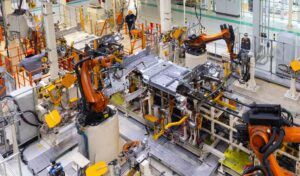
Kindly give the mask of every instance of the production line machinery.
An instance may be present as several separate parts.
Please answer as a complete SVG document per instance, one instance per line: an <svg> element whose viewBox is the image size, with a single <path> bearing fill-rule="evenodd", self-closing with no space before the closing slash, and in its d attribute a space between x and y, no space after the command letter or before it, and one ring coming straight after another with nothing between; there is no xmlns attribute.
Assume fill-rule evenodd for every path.
<svg viewBox="0 0 300 176"><path fill-rule="evenodd" d="M125 90L112 96L111 101L115 104L117 108L145 124L148 128L153 130L153 139L156 140L163 136L199 156L202 161L211 153L216 154L220 159L222 171L232 174L242 174L244 168L253 165L254 161L250 159L251 153L247 145L242 145L237 136L237 132L236 125L243 124L242 114L252 108L249 104L254 102L243 102L238 100L231 91L230 86L234 78L225 76L221 65L209 62L198 66L191 70L160 59L150 54L150 50L146 50L138 54L124 58L122 68L123 77L127 77L128 82L125 84L121 80L115 81L116 87L123 85ZM296 147L291 147L297 152L288 152L284 150L279 150L277 156L280 162L288 158L284 166L293 166L288 168L293 172L299 172L297 165L299 164L299 158L297 154L300 150ZM221 150L217 149L216 146L223 146ZM290 148L290 144L285 144L286 148Z"/></svg>
<svg viewBox="0 0 300 176"><path fill-rule="evenodd" d="M42 85L37 92L40 99L38 105L47 104L43 107L36 107L44 119L37 125L47 130L42 131L43 138L54 134L54 142L61 141L57 137L62 137L71 129L76 129L81 137L80 145L83 155L87 157L93 165L86 171L92 175L103 167L107 169L109 165L113 165L115 174L120 172L118 162L110 162L119 157L119 119L117 109L109 104L109 100L120 110L142 122L148 129L152 129L154 140L165 138L197 155L203 163L209 154L215 154L220 160L221 167L220 172L224 171L231 174L243 174L243 168L248 167L245 173L255 172L259 170L267 175L282 175L281 172L288 173L276 165L274 158L267 160L282 142L283 134L281 128L285 129L286 137L285 141L297 142L297 139L290 139L289 136L297 136L289 112L278 106L248 105L253 102L243 102L237 99L231 91L231 84L235 77L235 67L241 63L241 56L234 53L234 34L231 26L221 25L221 33L210 36L203 34L185 41L187 52L201 53L205 51L206 44L212 41L224 39L228 47L230 67L210 62L206 62L191 69L179 66L150 54L149 48L137 54L125 57L122 52L122 47L111 40L115 36L108 36L102 40L98 40L91 43L86 51L86 57L81 59L75 66L76 76L68 74L57 80L52 81L49 85ZM129 143L124 146L122 152L124 156L132 165L132 172L135 172L142 162L147 160L147 141ZM277 151L277 157L280 163L285 160L284 167L295 173L299 173L299 147L289 144L284 144L285 148L293 149L291 153L284 149ZM68 106L63 106L63 95L77 85L80 91L75 102L68 100ZM251 153L246 142L250 141L250 148L255 152L262 166L247 167L257 161L250 159ZM261 132L264 140L259 147L254 145L252 137L257 131ZM289 120L282 120L281 111L289 115ZM253 117L262 120L261 124L253 123ZM60 116L59 112L69 112L73 109L74 113L64 113ZM261 156L260 148L267 154ZM48 114L46 110L48 108L54 111ZM268 128L275 129L269 135ZM272 117L264 120L264 115ZM281 124L276 123L268 125L275 120ZM252 115L253 110L259 115ZM35 163L30 162L30 166L34 166ZM101 141L98 134L106 134L101 136ZM241 80L246 81L243 75ZM73 105L78 102L77 108ZM270 142L275 142L273 146Z"/></svg>

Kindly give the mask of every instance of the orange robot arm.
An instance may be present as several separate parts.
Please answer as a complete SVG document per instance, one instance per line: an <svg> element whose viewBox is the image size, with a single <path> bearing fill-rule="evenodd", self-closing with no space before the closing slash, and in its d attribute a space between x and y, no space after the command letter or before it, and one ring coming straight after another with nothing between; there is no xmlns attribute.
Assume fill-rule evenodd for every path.
<svg viewBox="0 0 300 176"><path fill-rule="evenodd" d="M113 61L113 56L109 56L107 57L101 57L94 59L89 59L85 60L81 63L80 78L81 90L86 101L86 103L90 104L93 111L97 113L102 112L104 111L107 106L108 102L108 98L105 96L103 92L97 90L93 87L92 80L91 70L93 70L92 68L98 65L102 67L103 68L107 68L111 66Z"/></svg>
<svg viewBox="0 0 300 176"><path fill-rule="evenodd" d="M91 104L92 108L95 112L103 112L106 107L108 103L108 100L102 92L97 91L94 89L91 81L92 79L90 71L89 66L91 63L93 66L94 61L90 60L91 61L87 61L82 64L81 73L81 81L83 92L87 102Z"/></svg>
<svg viewBox="0 0 300 176"><path fill-rule="evenodd" d="M278 176L291 176L295 174L281 167L278 163L274 154L275 151L281 148L281 144L284 142L291 143L300 143L300 127L294 125L291 119L293 118L291 114L279 105L255 105L252 109L243 115L243 119L246 121L248 128L249 143L251 148L259 160L262 166L258 166L267 176L271 175ZM286 112L289 117L285 118L281 115ZM249 169L247 175L255 170L250 171Z"/></svg>
<svg viewBox="0 0 300 176"><path fill-rule="evenodd" d="M221 32L217 34L211 35L204 34L200 34L196 39L187 40L185 41L186 45L190 47L197 48L206 47L206 44L214 41L221 40L221 39L225 40L227 47L227 49L230 54L231 59L235 59L236 57L236 53L235 55L233 51L234 47L234 43L235 39L234 32L232 26L227 27L226 25L221 25Z"/></svg>
<svg viewBox="0 0 300 176"><path fill-rule="evenodd" d="M267 144L270 140L269 134L270 132L270 128L272 127L262 126L249 126L250 138L250 146L253 151L260 161L263 164L263 160L264 152L261 152L261 148ZM267 159L269 163L271 172L275 176L291 176L296 175L291 172L280 167L278 163L274 154L272 152ZM283 142L300 143L300 127L284 127L283 129L284 133ZM276 135L277 140L278 139L278 135Z"/></svg>
<svg viewBox="0 0 300 176"><path fill-rule="evenodd" d="M296 143L300 143L300 127L285 127L283 128L285 132L284 142Z"/></svg>
<svg viewBox="0 0 300 176"><path fill-rule="evenodd" d="M6 93L6 88L5 84L4 79L0 77L0 84L2 87L0 90L0 96L4 95L5 91Z"/></svg>
<svg viewBox="0 0 300 176"><path fill-rule="evenodd" d="M5 86L1 88L3 89L0 90L0 98L6 91L6 87Z"/></svg>

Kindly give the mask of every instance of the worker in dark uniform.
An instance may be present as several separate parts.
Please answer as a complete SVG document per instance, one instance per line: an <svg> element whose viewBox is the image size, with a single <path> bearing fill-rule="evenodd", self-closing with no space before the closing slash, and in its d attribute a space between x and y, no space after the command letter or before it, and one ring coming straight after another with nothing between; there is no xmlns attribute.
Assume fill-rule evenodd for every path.
<svg viewBox="0 0 300 176"><path fill-rule="evenodd" d="M58 163L55 161L51 161L51 167L49 171L49 176L65 176L65 173L63 168L61 164L62 163Z"/></svg>
<svg viewBox="0 0 300 176"><path fill-rule="evenodd" d="M248 33L245 33L242 39L241 40L241 49L238 54L239 64L240 62L241 74L241 79L238 81L243 84L249 81L250 77L250 58L249 54L251 47L251 42L249 36L248 38Z"/></svg>
<svg viewBox="0 0 300 176"><path fill-rule="evenodd" d="M244 36L241 41L241 50L244 50L245 52L249 52L251 48L251 42L249 36L248 38L248 33L245 33Z"/></svg>
<svg viewBox="0 0 300 176"><path fill-rule="evenodd" d="M132 11L130 10L129 9L128 14L125 18L125 21L127 24L130 37L130 39L132 39L132 35L131 32L134 28L135 30L135 23L137 18L137 14L134 15Z"/></svg>
<svg viewBox="0 0 300 176"><path fill-rule="evenodd" d="M85 44L84 51L84 56L88 56L89 55L91 51L91 47L87 44Z"/></svg>

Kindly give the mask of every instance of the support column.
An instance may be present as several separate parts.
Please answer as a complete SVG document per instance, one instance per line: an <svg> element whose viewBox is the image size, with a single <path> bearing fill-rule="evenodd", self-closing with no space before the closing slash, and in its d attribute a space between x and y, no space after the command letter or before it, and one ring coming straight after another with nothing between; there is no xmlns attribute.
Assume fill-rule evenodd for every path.
<svg viewBox="0 0 300 176"><path fill-rule="evenodd" d="M211 140L215 141L213 140L215 140L215 135L214 137L215 133L215 124L213 120L215 119L215 109L216 108L212 107L210 109L211 113L210 111L210 118L212 119L211 122L211 138L210 136Z"/></svg>
<svg viewBox="0 0 300 176"><path fill-rule="evenodd" d="M6 20L6 17L7 15L12 13L13 11L12 5L12 1L10 0L2 0L1 3L3 3L2 9L3 11L3 16Z"/></svg>
<svg viewBox="0 0 300 176"><path fill-rule="evenodd" d="M113 8L113 4L114 4L112 0L106 0L104 4L104 8L106 11L114 9Z"/></svg>
<svg viewBox="0 0 300 176"><path fill-rule="evenodd" d="M60 0L60 5L59 3L60 7L60 12L64 13L63 14L63 22L66 26L70 23L69 16L71 14L67 14L68 12L66 0Z"/></svg>
<svg viewBox="0 0 300 176"><path fill-rule="evenodd" d="M300 152L298 154L298 161L296 163L296 175L300 175ZM299 145L299 149L300 151L300 146Z"/></svg>
<svg viewBox="0 0 300 176"><path fill-rule="evenodd" d="M116 26L116 1L114 0L112 0L113 12L114 26L115 28Z"/></svg>
<svg viewBox="0 0 300 176"><path fill-rule="evenodd" d="M289 0L288 16L288 25L287 25L290 29L292 26L292 22L293 8L293 0Z"/></svg>
<svg viewBox="0 0 300 176"><path fill-rule="evenodd" d="M213 11L213 3L212 5L213 1L211 0L207 0L207 9L209 12Z"/></svg>
<svg viewBox="0 0 300 176"><path fill-rule="evenodd" d="M171 30L171 0L160 0L160 16L161 28L161 32L164 33L170 30Z"/></svg>
<svg viewBox="0 0 300 176"><path fill-rule="evenodd" d="M261 30L262 16L263 15L261 7L261 0L253 0L253 33L254 49L254 57L256 57L256 53L259 51L260 45L260 33L262 32Z"/></svg>
<svg viewBox="0 0 300 176"><path fill-rule="evenodd" d="M233 115L229 115L229 125L230 127L229 132L230 130L229 134L229 138L230 144L231 144L233 143L233 130L232 130L234 127L234 119ZM230 151L231 150L233 149L232 145L229 146L229 147Z"/></svg>
<svg viewBox="0 0 300 176"><path fill-rule="evenodd" d="M58 57L57 52L56 39L54 25L53 18L52 3L47 2L43 2L42 8L42 12L44 17L44 22L46 38L46 44L47 48L46 50L48 53L48 58L50 62L50 77L51 79L55 79L58 78L58 73L59 69L58 64Z"/></svg>
<svg viewBox="0 0 300 176"><path fill-rule="evenodd" d="M8 14L12 14L13 12L12 4L11 0L0 0L0 3L2 3L2 7L1 5L3 13L2 15L4 24L5 31L9 31L6 29L8 28L7 25L8 21L7 20L7 16ZM7 34L5 35L10 35L6 32Z"/></svg>
<svg viewBox="0 0 300 176"><path fill-rule="evenodd" d="M183 7L184 15L183 24L185 27L187 23L186 14L186 0L183 0Z"/></svg>

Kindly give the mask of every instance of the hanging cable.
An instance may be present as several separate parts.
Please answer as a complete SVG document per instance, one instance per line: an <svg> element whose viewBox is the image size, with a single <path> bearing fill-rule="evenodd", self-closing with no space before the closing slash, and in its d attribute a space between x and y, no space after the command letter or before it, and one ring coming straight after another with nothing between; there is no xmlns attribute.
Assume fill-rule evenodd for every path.
<svg viewBox="0 0 300 176"><path fill-rule="evenodd" d="M201 33L204 29L205 31L205 28L202 24L202 14L201 3L199 3L199 7L200 5L199 10L200 14L197 13L197 5L194 6L195 14L198 21L198 23L200 27L200 29Z"/></svg>
<svg viewBox="0 0 300 176"><path fill-rule="evenodd" d="M18 10L21 10L23 2L23 0L20 0L19 7L18 5Z"/></svg>

